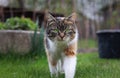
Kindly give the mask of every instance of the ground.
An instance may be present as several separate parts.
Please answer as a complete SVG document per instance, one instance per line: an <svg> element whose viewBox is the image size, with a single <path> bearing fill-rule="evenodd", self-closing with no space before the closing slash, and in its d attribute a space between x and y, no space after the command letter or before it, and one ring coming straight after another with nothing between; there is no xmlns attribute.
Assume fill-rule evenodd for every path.
<svg viewBox="0 0 120 78"><path fill-rule="evenodd" d="M28 58L30 57L12 57L10 56L6 58L2 57L0 57L0 78L50 78L50 75L47 61L46 56L36 57ZM98 54L97 52L93 52L91 53L82 53L78 54L77 65L76 71L75 78L120 78L120 60L118 59L103 59L99 58ZM63 75L59 77L59 78L63 78Z"/></svg>

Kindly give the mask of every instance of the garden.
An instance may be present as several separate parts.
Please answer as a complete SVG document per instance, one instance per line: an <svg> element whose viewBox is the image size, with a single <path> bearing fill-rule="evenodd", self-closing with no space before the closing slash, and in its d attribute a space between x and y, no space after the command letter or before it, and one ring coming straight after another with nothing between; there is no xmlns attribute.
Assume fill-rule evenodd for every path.
<svg viewBox="0 0 120 78"><path fill-rule="evenodd" d="M119 16L120 10L120 2L117 0L83 0L59 0L61 1L55 0L4 0L0 0L0 78L51 78L50 75L47 59L44 48L44 30L46 26L46 12L50 11L51 15L58 17L63 16L67 16L73 12L75 12L78 14L77 18L75 22L77 26L79 35L78 43L77 60L77 65L76 69L75 78L120 78L120 51L119 47L120 39L120 14ZM60 74L58 78L64 78L64 74Z"/></svg>
<svg viewBox="0 0 120 78"><path fill-rule="evenodd" d="M0 57L0 78L50 78L50 75L47 61L46 56L42 56L40 57L36 56L32 57L28 56L22 56L6 55L8 56L3 55L1 56ZM100 59L97 52L94 52L90 53L81 53L77 55L77 66L76 71L75 78L119 78L120 76L119 71L120 73L120 67L119 69L120 62L119 62L120 60L118 59ZM64 75L62 75L58 78L63 78Z"/></svg>

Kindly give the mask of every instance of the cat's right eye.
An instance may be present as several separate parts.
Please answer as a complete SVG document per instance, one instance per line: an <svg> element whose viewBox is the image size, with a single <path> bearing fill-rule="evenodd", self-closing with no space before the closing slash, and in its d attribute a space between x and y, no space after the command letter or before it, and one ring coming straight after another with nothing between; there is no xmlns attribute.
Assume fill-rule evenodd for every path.
<svg viewBox="0 0 120 78"><path fill-rule="evenodd" d="M66 29L65 32L68 32L69 30L70 29Z"/></svg>
<svg viewBox="0 0 120 78"><path fill-rule="evenodd" d="M55 32L56 32L60 31L57 29L52 30Z"/></svg>

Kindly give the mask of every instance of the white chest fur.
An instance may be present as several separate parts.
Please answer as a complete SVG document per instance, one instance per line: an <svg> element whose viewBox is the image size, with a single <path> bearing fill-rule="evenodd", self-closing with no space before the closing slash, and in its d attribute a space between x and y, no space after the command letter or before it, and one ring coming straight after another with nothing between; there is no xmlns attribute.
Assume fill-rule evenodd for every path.
<svg viewBox="0 0 120 78"><path fill-rule="evenodd" d="M68 43L66 42L61 42L63 41L59 42L58 41L52 42L52 41L48 39L49 45L49 49L48 49L51 55L53 55L53 57L57 59L58 58L62 57L63 55L64 50L68 45Z"/></svg>
<svg viewBox="0 0 120 78"><path fill-rule="evenodd" d="M63 56L63 53L65 49L66 48L70 45L74 44L77 40L78 38L78 32L77 34L76 32L75 38L71 41L54 41L54 42L47 38L49 46L49 49L48 49L51 55L52 54L53 56L60 57L62 54ZM77 30L75 31L77 32Z"/></svg>
<svg viewBox="0 0 120 78"><path fill-rule="evenodd" d="M52 66L50 60L49 62L49 66L51 74L51 77L53 73L54 74L55 73L57 77L58 73L58 70L60 72L64 72L65 74L65 78L74 78L75 69L76 65L76 56L72 57L69 57L65 56L64 51L64 49L70 45L74 44L77 40L78 36L77 34L76 36L72 41L68 42L52 42L52 41L48 39L49 47L49 49L48 49L51 56L50 57L55 61L57 61L57 65L56 66Z"/></svg>

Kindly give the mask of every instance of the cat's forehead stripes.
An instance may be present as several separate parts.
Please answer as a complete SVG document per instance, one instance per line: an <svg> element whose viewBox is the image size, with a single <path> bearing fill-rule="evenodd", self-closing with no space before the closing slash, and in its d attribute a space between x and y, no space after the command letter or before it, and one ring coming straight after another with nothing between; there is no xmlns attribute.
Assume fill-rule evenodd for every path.
<svg viewBox="0 0 120 78"><path fill-rule="evenodd" d="M60 31L65 30L69 25L69 28L71 24L71 26L75 24L70 20L65 19L65 17L56 17L55 20L49 20L47 24L47 26L51 27L52 26L56 27L60 30L62 30Z"/></svg>
<svg viewBox="0 0 120 78"><path fill-rule="evenodd" d="M55 20L52 20L47 22L47 26L55 26L56 25L55 21L56 22Z"/></svg>
<svg viewBox="0 0 120 78"><path fill-rule="evenodd" d="M57 20L57 28L61 31L65 30L67 27L67 26L64 22L64 20Z"/></svg>
<svg viewBox="0 0 120 78"><path fill-rule="evenodd" d="M66 24L73 25L74 24L73 21L68 20L70 21L66 20L64 20L65 25Z"/></svg>

